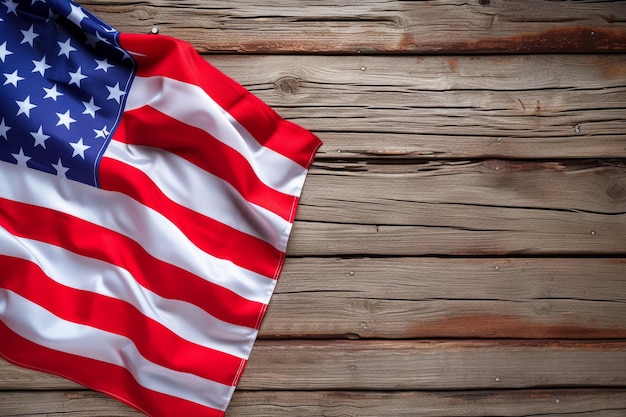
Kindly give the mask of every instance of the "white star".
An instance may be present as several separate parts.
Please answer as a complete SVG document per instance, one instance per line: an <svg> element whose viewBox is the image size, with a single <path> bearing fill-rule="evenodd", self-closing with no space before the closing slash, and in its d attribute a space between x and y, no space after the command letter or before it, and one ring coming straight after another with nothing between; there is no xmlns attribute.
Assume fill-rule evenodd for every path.
<svg viewBox="0 0 626 417"><path fill-rule="evenodd" d="M19 4L14 2L10 0L6 0L3 4L7 7L7 16L9 13L13 13L17 16L16 8L17 8Z"/></svg>
<svg viewBox="0 0 626 417"><path fill-rule="evenodd" d="M57 85L55 84L51 87L53 88L49 88L43 87L44 91L45 89L46 94L43 99L47 98L51 98L55 101L56 101L58 96L62 96L64 94L57 91Z"/></svg>
<svg viewBox="0 0 626 417"><path fill-rule="evenodd" d="M33 147L40 146L44 148L45 149L46 147L45 142L50 136L43 133L42 128L42 126L40 126L37 132L29 132L34 139L35 139L35 143Z"/></svg>
<svg viewBox="0 0 626 417"><path fill-rule="evenodd" d="M0 136L4 137L4 139L8 140L7 133L11 128L12 127L6 126L4 118L3 117L0 123Z"/></svg>
<svg viewBox="0 0 626 417"><path fill-rule="evenodd" d="M85 42L85 44L90 46L95 49L96 47L96 45L99 40L97 37L89 33L84 33L87 38Z"/></svg>
<svg viewBox="0 0 626 417"><path fill-rule="evenodd" d="M10 55L14 53L10 51L6 48L7 43L6 41L1 45L0 46L0 59L4 62L7 55Z"/></svg>
<svg viewBox="0 0 626 417"><path fill-rule="evenodd" d="M105 73L108 72L108 68L114 67L114 65L108 63L108 61L106 58L103 60L97 60L96 58L95 62L97 63L97 68L96 66L95 70L103 70Z"/></svg>
<svg viewBox="0 0 626 417"><path fill-rule="evenodd" d="M107 131L107 126L104 126L103 129L100 130L94 129L94 131L96 134L95 138L102 138L107 139L108 136L110 132Z"/></svg>
<svg viewBox="0 0 626 417"><path fill-rule="evenodd" d="M95 105L93 96L89 102L82 102L85 107L83 114L88 114L92 116L95 120L95 114L99 109L100 111L101 107Z"/></svg>
<svg viewBox="0 0 626 417"><path fill-rule="evenodd" d="M3 85L12 84L13 84L13 86L17 87L17 83L22 80L24 80L25 79L17 74L17 70L10 74L8 73L3 74L6 78L6 80Z"/></svg>
<svg viewBox="0 0 626 417"><path fill-rule="evenodd" d="M32 60L32 61L34 65L34 69L31 71L32 73L39 72L43 77L47 69L51 68L51 66L46 64L46 57L44 56L40 61Z"/></svg>
<svg viewBox="0 0 626 417"><path fill-rule="evenodd" d="M115 83L117 84L113 87L107 86L106 87L109 91L109 96L106 98L109 100L115 100L119 105L120 101L120 98L126 94L124 91L119 89L119 83Z"/></svg>
<svg viewBox="0 0 626 417"><path fill-rule="evenodd" d="M81 7L70 4L71 9L71 13L67 16L67 19L74 23L78 26L80 26L80 22L84 19L88 17L84 12L82 8Z"/></svg>
<svg viewBox="0 0 626 417"><path fill-rule="evenodd" d="M50 9L48 13L48 19L45 21L47 21L51 20L56 21L59 15L55 13L54 13L52 9ZM44 2L45 4L45 0L43 0Z"/></svg>
<svg viewBox="0 0 626 417"><path fill-rule="evenodd" d="M66 178L66 172L70 169L65 167L64 167L61 162L61 161L60 157L57 164L51 164L52 166L56 171L56 175L62 178Z"/></svg>
<svg viewBox="0 0 626 417"><path fill-rule="evenodd" d="M64 42L57 42L59 46L60 50L58 56L65 55L68 59L71 52L76 51L76 48L72 47L70 42L70 38L69 38Z"/></svg>
<svg viewBox="0 0 626 417"><path fill-rule="evenodd" d="M59 120L56 125L57 126L64 125L69 131L70 127L70 124L76 122L76 120L70 117L70 110L67 110L66 112L62 114L60 113L56 113L56 114L59 118Z"/></svg>
<svg viewBox="0 0 626 417"><path fill-rule="evenodd" d="M79 87L80 87L80 83L82 79L88 78L88 77L82 74L82 71L80 66L77 71L73 73L69 71L70 78L69 85L74 84L75 84Z"/></svg>
<svg viewBox="0 0 626 417"><path fill-rule="evenodd" d="M83 159L85 159L84 153L86 150L90 148L90 146L84 145L83 140L81 137L78 142L74 143L70 143L70 146L74 149L72 157L79 156Z"/></svg>
<svg viewBox="0 0 626 417"><path fill-rule="evenodd" d="M19 107L19 109L17 113L17 115L24 114L28 117L30 117L30 110L38 106L35 105L30 103L30 96L27 96L25 100L21 101L16 101L16 103Z"/></svg>
<svg viewBox="0 0 626 417"><path fill-rule="evenodd" d="M39 34L35 33L33 30L34 25L31 25L30 29L28 31L22 30L21 31L23 35L23 39L20 43L20 44L29 43L30 47L34 46L33 42L35 38L39 36Z"/></svg>
<svg viewBox="0 0 626 417"><path fill-rule="evenodd" d="M11 154L16 160L18 166L22 166L27 167L27 162L32 158L25 155L22 148L21 147L18 154Z"/></svg>

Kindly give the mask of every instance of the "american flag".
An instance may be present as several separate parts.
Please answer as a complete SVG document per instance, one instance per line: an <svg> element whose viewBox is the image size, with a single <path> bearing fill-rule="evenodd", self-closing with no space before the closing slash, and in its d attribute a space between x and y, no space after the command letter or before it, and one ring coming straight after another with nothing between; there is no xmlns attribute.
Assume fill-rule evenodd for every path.
<svg viewBox="0 0 626 417"><path fill-rule="evenodd" d="M13 363L59 375L110 395L150 415L223 416L245 366L284 261L287 244L304 180L320 142L312 133L281 118L263 102L202 59L189 44L166 36L121 34L70 0L0 0L0 276L0 354Z"/></svg>

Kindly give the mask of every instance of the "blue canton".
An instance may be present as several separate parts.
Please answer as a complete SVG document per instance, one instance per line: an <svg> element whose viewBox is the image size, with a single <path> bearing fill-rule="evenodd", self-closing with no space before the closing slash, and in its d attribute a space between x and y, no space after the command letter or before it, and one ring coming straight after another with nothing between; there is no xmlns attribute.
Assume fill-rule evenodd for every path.
<svg viewBox="0 0 626 417"><path fill-rule="evenodd" d="M32 0L22 1L0 0L0 160L35 169L98 187L98 164L121 117L126 97L133 77L134 61L118 44L119 33L73 2L60 0Z"/></svg>

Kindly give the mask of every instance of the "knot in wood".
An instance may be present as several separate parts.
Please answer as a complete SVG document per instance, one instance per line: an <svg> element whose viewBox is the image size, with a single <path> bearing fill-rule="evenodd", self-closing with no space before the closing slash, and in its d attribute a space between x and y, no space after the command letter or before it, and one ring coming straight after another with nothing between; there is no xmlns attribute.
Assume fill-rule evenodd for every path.
<svg viewBox="0 0 626 417"><path fill-rule="evenodd" d="M619 202L626 201L626 182L617 181L613 182L613 180L606 189L605 194L609 201L614 202Z"/></svg>
<svg viewBox="0 0 626 417"><path fill-rule="evenodd" d="M152 19L154 16L147 9L143 8L137 8L129 13L130 16L134 19L140 21Z"/></svg>
<svg viewBox="0 0 626 417"><path fill-rule="evenodd" d="M300 86L300 82L297 78L290 76L286 76L277 80L274 84L274 88L278 91L285 94L296 94L298 91Z"/></svg>

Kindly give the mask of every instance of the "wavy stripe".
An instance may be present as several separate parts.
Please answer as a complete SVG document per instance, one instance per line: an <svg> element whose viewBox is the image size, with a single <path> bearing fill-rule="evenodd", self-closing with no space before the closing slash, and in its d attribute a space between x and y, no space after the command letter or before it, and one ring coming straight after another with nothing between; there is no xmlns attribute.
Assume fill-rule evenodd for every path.
<svg viewBox="0 0 626 417"><path fill-rule="evenodd" d="M296 197L300 195L301 189L307 170L303 167L284 156L259 144L229 113L220 107L198 86L165 77L156 76L147 78L135 77L128 95L125 111L136 109L147 105L186 124L202 130L239 152L250 164L259 178L266 184L279 191Z"/></svg>
<svg viewBox="0 0 626 417"><path fill-rule="evenodd" d="M34 263L49 277L58 283L73 289L86 291L123 301L131 305L148 318L170 329L173 333L190 342L207 348L223 352L239 358L247 358L249 354L249 347L254 341L258 331L251 328L233 325L215 318L198 307L183 300L170 299L162 297L138 283L127 270L112 264L72 252L57 246L38 241L15 236L0 227L0 250L2 254Z"/></svg>
<svg viewBox="0 0 626 417"><path fill-rule="evenodd" d="M262 207L250 202L225 181L203 170L174 154L155 148L146 146L126 144L112 140L104 156L106 158L115 159L146 174L167 198L180 205L242 232L267 242L283 252L286 247L285 230L290 230L292 225L287 219L295 198L291 198L281 204L284 218ZM269 206L278 204L273 194L259 193L257 199L270 201ZM107 173L101 173L102 178ZM100 179L106 182L106 177Z"/></svg>
<svg viewBox="0 0 626 417"><path fill-rule="evenodd" d="M221 384L186 373L179 372L154 364L141 355L131 340L125 337L91 327L70 322L61 319L42 307L11 291L0 288L0 316L7 327L17 334L42 346L71 354L101 361L127 369L138 383L144 387L154 391L185 399L192 402L223 411L234 390L234 386Z"/></svg>
<svg viewBox="0 0 626 417"><path fill-rule="evenodd" d="M226 385L233 385L238 378L238 370L244 366L246 360L195 344L183 339L161 324L143 315L133 306L120 300L86 291L74 289L58 283L45 274L38 265L26 260L0 255L0 268L7 273L0 280L3 288L20 295L66 321L83 325L119 335L131 340L141 355L153 363L180 372L188 373ZM203 367L197 367L198 363L204 363Z"/></svg>
<svg viewBox="0 0 626 417"><path fill-rule="evenodd" d="M236 325L257 328L259 317L267 305L243 299L235 294L199 278L185 271L151 257L135 242L119 234L84 221L50 209L33 206L0 198L0 205L4 208L0 212L0 224L11 234L56 245L76 253L116 265L129 270L140 284L153 290L163 297L184 300L196 305L215 317Z"/></svg>
<svg viewBox="0 0 626 417"><path fill-rule="evenodd" d="M285 254L268 243L215 220L202 215L170 200L144 172L122 162L108 158L103 158L101 162L101 183L102 189L120 192L129 196L144 205L158 212L170 221L196 246L208 254L217 258L232 261L235 265L265 276L274 276Z"/></svg>
<svg viewBox="0 0 626 417"><path fill-rule="evenodd" d="M172 200L182 203L195 210L232 226L215 207L216 203L212 202L205 208L206 195L221 194L218 204L228 197L228 201L243 212L241 217L259 222L247 221L240 230L263 239L284 250L284 241L276 238L276 230L283 230L289 219L290 209L294 202L295 197L277 191L262 182L256 175L247 160L233 149L216 140L205 132L182 123L148 106L126 112L105 155L114 158L118 155L126 155L142 162L141 166L148 167L143 161L150 161L150 172L143 168ZM186 180L183 187L178 186L182 180L175 178L182 174ZM234 207L227 206L222 209L230 214ZM176 187L168 186L172 180L176 180ZM154 161L146 158L157 157Z"/></svg>
<svg viewBox="0 0 626 417"><path fill-rule="evenodd" d="M144 35L121 34L120 43L131 52L138 63L137 75L142 77L163 76L197 85L204 91L241 126L254 137L255 141L292 160L305 168L309 167L317 150L321 144L320 140L310 132L297 125L283 119L272 109L238 83L211 65L195 52L189 43L165 36L153 37L146 43Z"/></svg>
<svg viewBox="0 0 626 417"><path fill-rule="evenodd" d="M138 384L130 373L124 368L101 361L78 356L41 346L17 334L0 321L0 338L3 342L0 346L0 355L12 363L32 369L46 372L65 377L93 389L109 395L151 416L168 416L175 415L205 417L223 417L223 411L207 407L182 399L148 389Z"/></svg>
<svg viewBox="0 0 626 417"><path fill-rule="evenodd" d="M174 225L159 213L120 193L105 191L73 181L69 181L31 169L22 168L12 164L0 162L0 197L62 212L126 236L134 241L153 257L187 271L210 282L228 289L249 300L267 304L275 285L275 280L239 267L231 262L210 256L196 246Z"/></svg>

